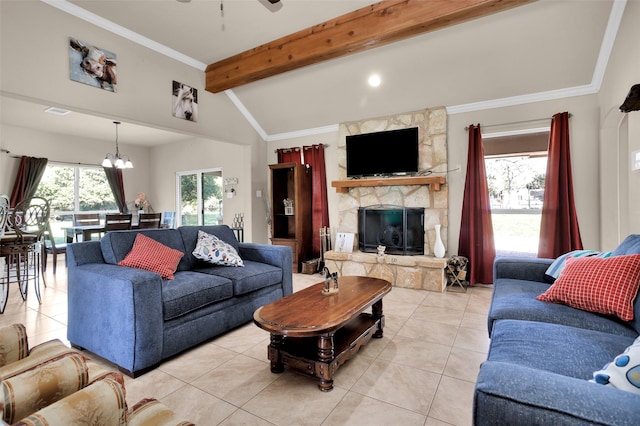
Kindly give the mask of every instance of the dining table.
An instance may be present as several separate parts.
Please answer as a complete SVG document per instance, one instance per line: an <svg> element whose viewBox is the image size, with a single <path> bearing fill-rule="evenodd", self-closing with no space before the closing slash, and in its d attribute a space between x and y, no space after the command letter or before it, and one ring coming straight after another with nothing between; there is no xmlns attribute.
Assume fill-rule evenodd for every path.
<svg viewBox="0 0 640 426"><path fill-rule="evenodd" d="M77 239L76 236L82 234L82 241L90 241L93 234L102 234L106 232L104 223L99 224L87 225L75 225L63 226L61 229L65 231L66 242L72 242ZM132 223L131 229L139 229L138 223Z"/></svg>
<svg viewBox="0 0 640 426"><path fill-rule="evenodd" d="M70 242L77 240L76 236L82 234L82 241L87 241L91 240L93 234L101 234L105 232L105 224L95 224L93 225L75 225L65 226L61 228L65 231L66 241Z"/></svg>

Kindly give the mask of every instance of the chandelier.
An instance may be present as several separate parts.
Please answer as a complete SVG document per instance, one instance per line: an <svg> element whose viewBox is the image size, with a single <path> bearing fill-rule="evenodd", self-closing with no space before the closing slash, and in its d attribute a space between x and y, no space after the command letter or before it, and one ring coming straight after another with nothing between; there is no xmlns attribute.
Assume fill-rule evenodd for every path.
<svg viewBox="0 0 640 426"><path fill-rule="evenodd" d="M128 156L123 156L119 153L118 138L118 125L122 123L116 121L112 122L116 125L116 134L115 143L116 149L115 154L108 153L105 158L102 162L102 167L114 167L119 169L132 168L134 167ZM124 157L127 157L125 162Z"/></svg>

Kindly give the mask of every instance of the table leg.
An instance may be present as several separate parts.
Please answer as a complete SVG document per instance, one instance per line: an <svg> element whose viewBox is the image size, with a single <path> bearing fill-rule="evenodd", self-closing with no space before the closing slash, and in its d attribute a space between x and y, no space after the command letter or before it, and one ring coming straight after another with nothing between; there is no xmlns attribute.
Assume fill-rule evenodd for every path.
<svg viewBox="0 0 640 426"><path fill-rule="evenodd" d="M268 348L268 357L271 363L271 373L282 373L284 370L284 364L282 363L281 352L280 350L283 344L284 337L282 335L272 334L270 336L270 344Z"/></svg>
<svg viewBox="0 0 640 426"><path fill-rule="evenodd" d="M382 299L372 305L372 315L373 319L379 321L377 330L374 333L372 337L375 338L383 338L383 329L384 323L383 308Z"/></svg>
<svg viewBox="0 0 640 426"><path fill-rule="evenodd" d="M327 392L333 390L333 375L329 364L330 364L334 357L334 337L332 333L328 335L323 335L318 337L318 360L320 361L319 382L318 386L321 391Z"/></svg>

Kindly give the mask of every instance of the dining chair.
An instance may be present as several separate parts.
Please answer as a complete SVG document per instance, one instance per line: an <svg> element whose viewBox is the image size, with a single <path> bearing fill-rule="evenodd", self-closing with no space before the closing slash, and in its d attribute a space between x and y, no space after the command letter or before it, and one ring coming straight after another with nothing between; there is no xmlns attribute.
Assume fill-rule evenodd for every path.
<svg viewBox="0 0 640 426"><path fill-rule="evenodd" d="M142 229L151 228L159 228L161 220L162 213L140 213L138 221L138 228Z"/></svg>
<svg viewBox="0 0 640 426"><path fill-rule="evenodd" d="M44 234L43 259L43 271L46 271L47 261L47 255L50 254L52 255L53 267L53 274L56 275L57 263L57 258L58 254L65 254L65 265L66 261L67 243L56 243L55 238L52 231L50 221L48 221L46 230Z"/></svg>
<svg viewBox="0 0 640 426"><path fill-rule="evenodd" d="M96 225L100 225L100 218L99 213L77 213L73 215L73 226ZM82 234L82 232L76 232L75 237L77 242L78 235ZM72 242L68 236L67 241L68 243Z"/></svg>
<svg viewBox="0 0 640 426"><path fill-rule="evenodd" d="M10 209L10 200L8 196L4 194L0 194L0 239L4 234Z"/></svg>
<svg viewBox="0 0 640 426"><path fill-rule="evenodd" d="M18 202L7 219L7 231L0 246L0 256L4 256L7 262L5 266L7 270L1 280L2 288L0 303L0 313L4 311L8 295L8 287L11 282L17 282L22 297L26 302L29 282L33 281L38 302L41 303L40 280L42 269L42 241L50 215L50 206L48 201L38 196ZM46 287L46 282L43 275L42 277ZM8 233L12 238L6 238Z"/></svg>
<svg viewBox="0 0 640 426"><path fill-rule="evenodd" d="M127 230L131 229L132 219L132 214L105 214L105 232L117 230Z"/></svg>
<svg viewBox="0 0 640 426"><path fill-rule="evenodd" d="M10 200L8 196L4 194L0 194L0 239L4 236L5 230L7 223L7 219L10 212ZM2 249L0 247L0 282L4 288L4 280L5 262L5 257L2 253ZM2 304L0 302L0 307Z"/></svg>

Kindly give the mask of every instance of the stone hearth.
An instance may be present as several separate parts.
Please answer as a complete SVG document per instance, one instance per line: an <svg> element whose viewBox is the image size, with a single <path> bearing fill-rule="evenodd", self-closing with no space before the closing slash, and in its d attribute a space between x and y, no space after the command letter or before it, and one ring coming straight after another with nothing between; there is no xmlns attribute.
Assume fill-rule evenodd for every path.
<svg viewBox="0 0 640 426"><path fill-rule="evenodd" d="M413 256L391 255L378 256L377 254L359 252L347 253L340 253L328 250L325 254L325 266L332 272L338 272L339 276L357 275L374 277L387 280L397 287L443 292L446 288L446 279L444 271L448 259L441 259L430 256Z"/></svg>

